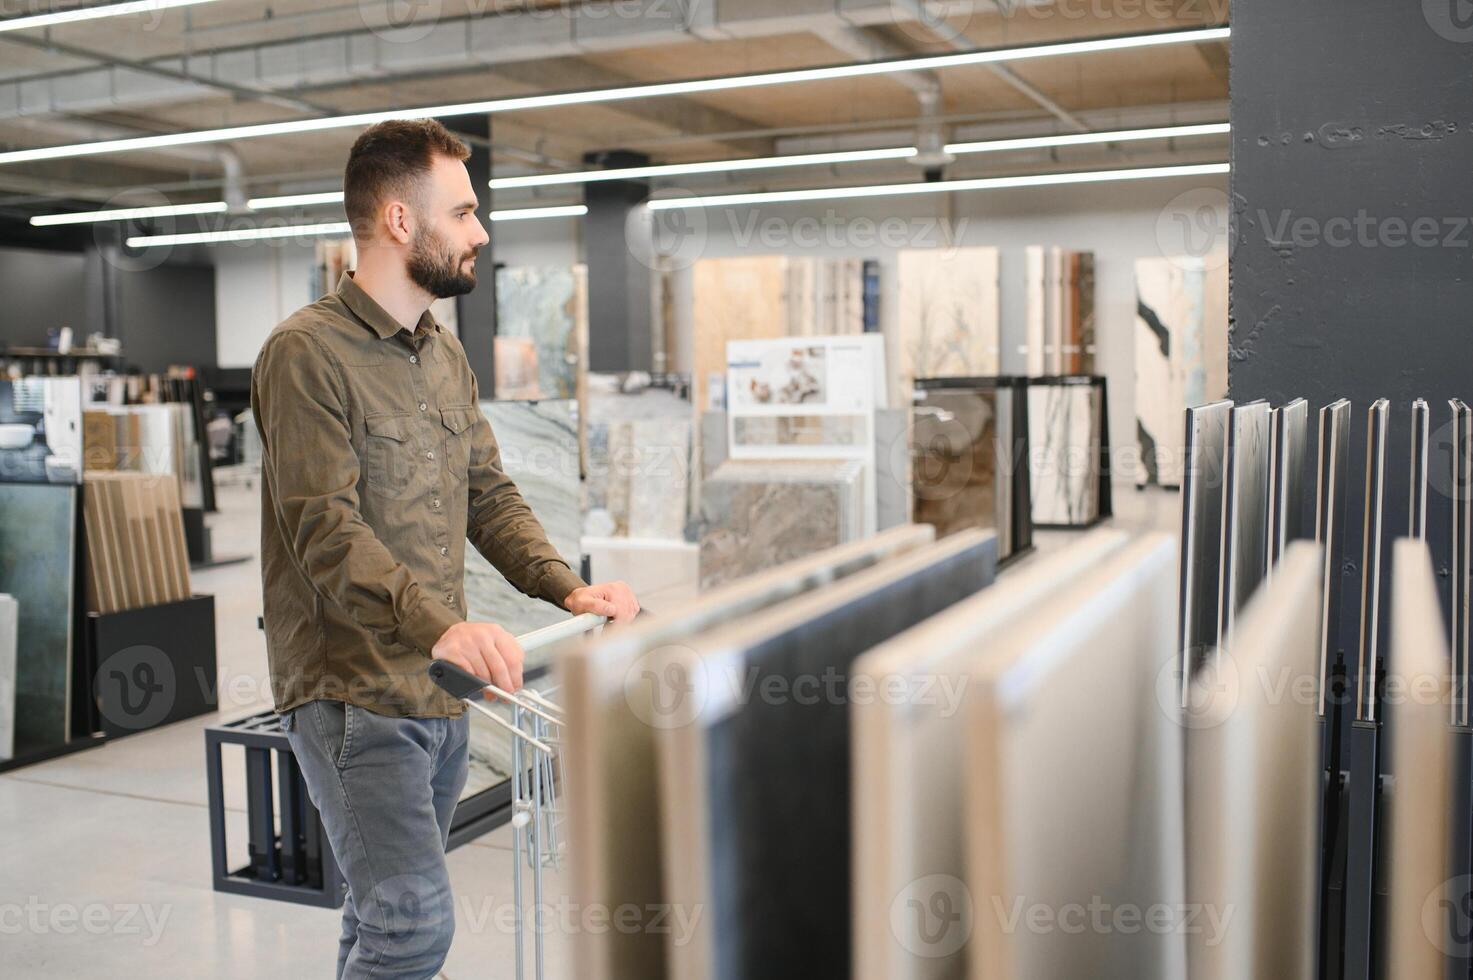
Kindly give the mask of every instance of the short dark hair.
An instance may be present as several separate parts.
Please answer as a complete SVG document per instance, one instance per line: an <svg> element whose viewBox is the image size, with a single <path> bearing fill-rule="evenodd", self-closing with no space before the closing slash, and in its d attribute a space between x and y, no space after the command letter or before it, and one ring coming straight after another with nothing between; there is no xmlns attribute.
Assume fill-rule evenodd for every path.
<svg viewBox="0 0 1473 980"><path fill-rule="evenodd" d="M386 198L392 195L411 196L415 193L414 183L428 174L436 156L446 156L463 161L470 156L470 148L434 119L381 121L365 130L352 145L344 175L344 209L356 236L361 231L370 234L376 214Z"/></svg>

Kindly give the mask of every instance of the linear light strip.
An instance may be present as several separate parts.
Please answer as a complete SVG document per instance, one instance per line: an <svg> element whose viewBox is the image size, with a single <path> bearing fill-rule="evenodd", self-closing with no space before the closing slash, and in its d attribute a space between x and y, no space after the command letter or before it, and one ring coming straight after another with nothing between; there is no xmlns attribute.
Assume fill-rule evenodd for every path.
<svg viewBox="0 0 1473 980"><path fill-rule="evenodd" d="M32 226L45 226L66 225L181 215L190 215L225 212L229 206L223 201L174 205L126 208L32 216L29 222Z"/></svg>
<svg viewBox="0 0 1473 980"><path fill-rule="evenodd" d="M828 152L700 162L499 178L492 179L489 184L492 189L506 189L668 176L681 176L714 172L746 171L776 168L846 163L905 158L915 155L916 147L908 146L864 150Z"/></svg>
<svg viewBox="0 0 1473 980"><path fill-rule="evenodd" d="M287 226L242 228L234 230L136 236L125 239L129 247L141 248L195 244L210 244L296 237L323 237L350 234L351 223L344 221ZM578 217L587 213L586 205L569 205L533 208L513 209L490 212L489 219L494 222L526 220L561 217Z"/></svg>
<svg viewBox="0 0 1473 980"><path fill-rule="evenodd" d="M651 210L688 209L748 204L781 203L842 198L898 196L949 192L1134 180L1229 173L1229 163L1214 163L1150 168L996 177L949 181L809 189L788 191L720 195L680 199L657 199L647 202Z"/></svg>
<svg viewBox="0 0 1473 980"><path fill-rule="evenodd" d="M586 183L600 181L701 174L907 158L917 153L916 147L891 147L878 149L790 155L639 167L495 178L489 182L492 189L508 189ZM1030 137L948 144L944 151L957 155L1015 150L1227 134L1232 129L1229 123L1206 124Z"/></svg>
<svg viewBox="0 0 1473 980"><path fill-rule="evenodd" d="M1230 28L1224 27L1055 43L863 63L715 78L637 85L598 90L546 94L428 107L406 108L315 119L307 119L1 152L0 165L279 135L368 125L385 120L469 115L544 108L886 74L1082 54L1224 40L1230 36Z"/></svg>
<svg viewBox="0 0 1473 980"><path fill-rule="evenodd" d="M344 195L342 191L334 191L249 199L246 203L248 208L256 210L323 204L342 203Z"/></svg>
<svg viewBox="0 0 1473 980"><path fill-rule="evenodd" d="M247 228L234 230L128 237L126 241L126 246L139 248L195 244L206 244L297 237L320 237L349 234L351 230L350 223L340 222L261 228Z"/></svg>
<svg viewBox="0 0 1473 980"><path fill-rule="evenodd" d="M78 22L192 6L215 2L217 0L132 0L132 2L105 4L51 13L0 19L0 32L6 32L49 27Z"/></svg>

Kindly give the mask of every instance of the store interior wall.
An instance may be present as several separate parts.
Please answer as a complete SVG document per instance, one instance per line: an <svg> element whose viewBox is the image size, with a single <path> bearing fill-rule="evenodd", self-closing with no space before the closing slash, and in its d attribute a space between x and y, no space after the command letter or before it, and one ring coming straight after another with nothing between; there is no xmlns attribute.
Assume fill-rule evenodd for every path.
<svg viewBox="0 0 1473 980"><path fill-rule="evenodd" d="M100 289L88 287L95 275L89 266L98 260L83 253L12 247L0 247L0 315L0 347L45 347L50 329L68 326L72 328L75 342L82 343L90 332L105 332Z"/></svg>

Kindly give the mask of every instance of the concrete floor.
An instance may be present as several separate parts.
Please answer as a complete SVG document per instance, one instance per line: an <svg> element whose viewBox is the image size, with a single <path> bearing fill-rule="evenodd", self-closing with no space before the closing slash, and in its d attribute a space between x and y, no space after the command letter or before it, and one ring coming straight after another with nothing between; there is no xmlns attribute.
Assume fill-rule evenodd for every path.
<svg viewBox="0 0 1473 980"><path fill-rule="evenodd" d="M67 978L329 976L333 966L339 912L216 893L211 889L202 728L270 706L264 640L255 623L260 606L257 488L236 482L220 487L220 513L211 518L216 555L251 554L251 561L194 573L194 590L215 595L221 707L218 715L182 722L0 776L0 827L0 975ZM506 826L448 855L456 896L457 930L454 948L441 976L455 979L513 975L511 832ZM1177 494L1120 489L1116 495L1117 525L1175 531L1179 517ZM569 943L576 918L557 906L566 895L565 875L553 872L546 876L544 901L553 907L547 935L547 977L571 977ZM237 843L244 837L244 798L239 760L226 756L229 837ZM1073 532L1039 532L1039 551L1057 548L1075 536ZM245 863L242 844L232 858L232 867Z"/></svg>

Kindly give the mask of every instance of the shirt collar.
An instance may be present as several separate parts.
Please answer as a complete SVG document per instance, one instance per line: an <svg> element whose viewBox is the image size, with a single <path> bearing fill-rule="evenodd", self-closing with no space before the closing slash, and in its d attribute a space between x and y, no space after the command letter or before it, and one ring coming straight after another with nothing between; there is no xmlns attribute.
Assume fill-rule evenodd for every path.
<svg viewBox="0 0 1473 980"><path fill-rule="evenodd" d="M345 305L382 339L389 339L402 329L401 325L391 316L354 280L352 272L345 271L340 278L336 292ZM421 316L413 333L419 335L431 332L439 332L439 326L427 309Z"/></svg>

